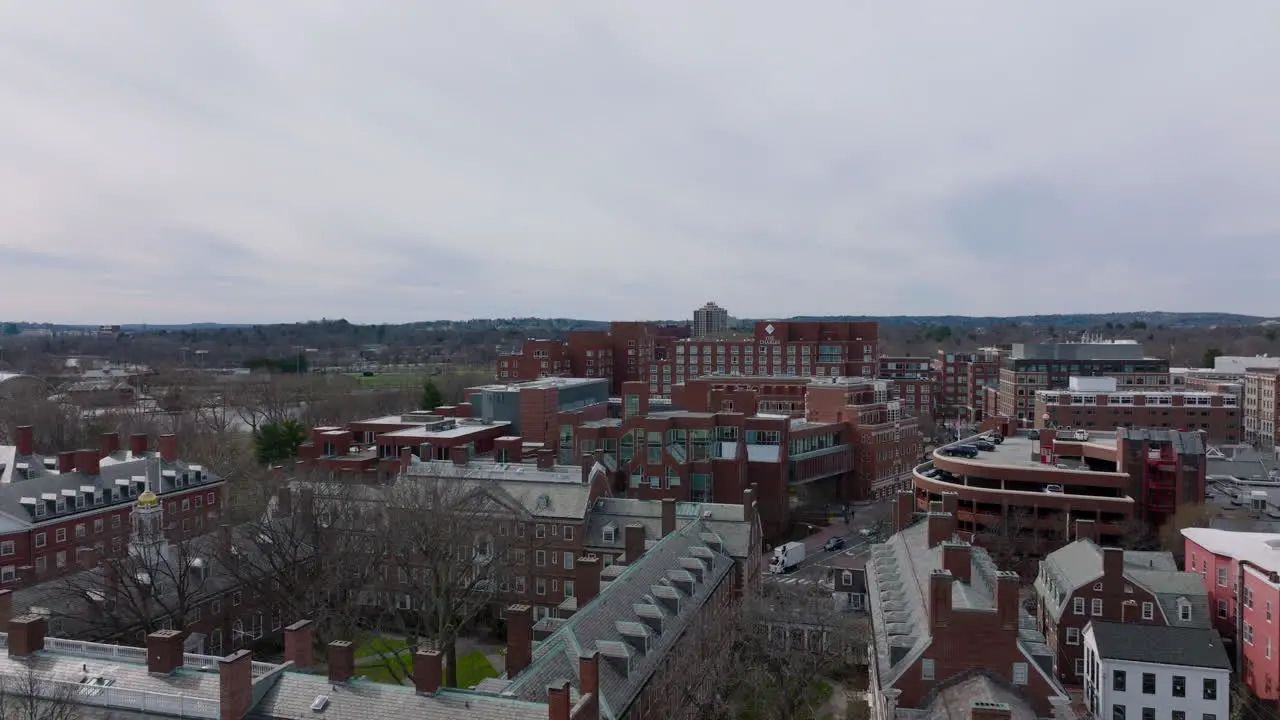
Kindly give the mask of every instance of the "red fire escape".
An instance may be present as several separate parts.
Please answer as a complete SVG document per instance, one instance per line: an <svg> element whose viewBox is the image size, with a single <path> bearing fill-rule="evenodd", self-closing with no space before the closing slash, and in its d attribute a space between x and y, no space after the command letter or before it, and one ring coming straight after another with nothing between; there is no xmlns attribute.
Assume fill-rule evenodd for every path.
<svg viewBox="0 0 1280 720"><path fill-rule="evenodd" d="M1172 444L1162 444L1158 447L1152 447L1148 449L1144 480L1143 494L1145 509L1150 519L1161 519L1172 514L1176 508L1176 492L1178 459Z"/></svg>

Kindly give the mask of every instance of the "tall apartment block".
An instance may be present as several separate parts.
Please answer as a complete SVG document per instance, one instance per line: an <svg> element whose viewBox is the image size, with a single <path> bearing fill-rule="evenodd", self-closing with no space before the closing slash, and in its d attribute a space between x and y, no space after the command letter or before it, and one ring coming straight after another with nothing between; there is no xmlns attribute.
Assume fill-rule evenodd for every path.
<svg viewBox="0 0 1280 720"><path fill-rule="evenodd" d="M692 336L696 338L714 337L726 333L729 328L729 318L727 310L713 302L709 302L701 308L694 311L693 315Z"/></svg>
<svg viewBox="0 0 1280 720"><path fill-rule="evenodd" d="M1280 391L1280 369L1273 367L1247 368L1244 375L1244 442L1268 450L1273 450L1280 445Z"/></svg>
<svg viewBox="0 0 1280 720"><path fill-rule="evenodd" d="M941 418L978 422L983 419L983 393L985 387L994 386L998 381L1000 358L1000 351L995 348L982 348L975 352L961 353L939 350L933 364L936 385L935 398L935 414Z"/></svg>
<svg viewBox="0 0 1280 720"><path fill-rule="evenodd" d="M499 382L525 381L546 377L608 378L612 392L619 395L624 382L645 382L651 395L669 396L673 387L689 379L713 374L812 377L873 377L877 370L878 323L872 322L757 321L750 332L711 338L690 338L688 328L669 327L640 322L614 322L608 331L571 331L567 341L527 340L520 351L498 356L496 374Z"/></svg>
<svg viewBox="0 0 1280 720"><path fill-rule="evenodd" d="M916 416L922 418L932 418L936 412L935 403L937 399L938 377L930 358L904 356L900 357L883 356L879 358L878 378L891 382L897 389L897 399Z"/></svg>

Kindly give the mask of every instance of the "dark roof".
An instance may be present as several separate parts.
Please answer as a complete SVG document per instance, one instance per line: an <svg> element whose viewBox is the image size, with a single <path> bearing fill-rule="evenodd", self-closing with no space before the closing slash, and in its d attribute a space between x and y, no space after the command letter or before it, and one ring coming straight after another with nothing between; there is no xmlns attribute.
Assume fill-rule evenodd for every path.
<svg viewBox="0 0 1280 720"><path fill-rule="evenodd" d="M1208 628L1193 628L1145 625L1092 620L1086 632L1092 631L1101 657L1108 659L1230 670L1231 666L1221 638L1215 630Z"/></svg>
<svg viewBox="0 0 1280 720"><path fill-rule="evenodd" d="M1206 448L1202 434L1196 431L1181 431L1172 429L1150 428L1135 428L1121 427L1116 429L1116 439L1122 438L1134 442L1148 441L1158 443L1171 443L1179 455L1206 455Z"/></svg>

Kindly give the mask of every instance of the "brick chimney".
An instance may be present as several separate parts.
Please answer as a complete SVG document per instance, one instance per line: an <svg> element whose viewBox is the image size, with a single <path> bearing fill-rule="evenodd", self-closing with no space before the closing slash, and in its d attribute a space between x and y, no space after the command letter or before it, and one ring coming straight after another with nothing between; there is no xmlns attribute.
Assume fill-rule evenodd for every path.
<svg viewBox="0 0 1280 720"><path fill-rule="evenodd" d="M1098 539L1097 527L1093 520L1081 519L1075 520L1075 540L1087 539L1097 543Z"/></svg>
<svg viewBox="0 0 1280 720"><path fill-rule="evenodd" d="M587 555L577 559L575 563L575 575L574 588L578 606L579 610L596 597L600 592L601 560L597 555Z"/></svg>
<svg viewBox="0 0 1280 720"><path fill-rule="evenodd" d="M507 608L506 630L507 640L507 650L505 658L506 672L509 679L514 678L532 662L532 607L524 604L514 604Z"/></svg>
<svg viewBox="0 0 1280 720"><path fill-rule="evenodd" d="M412 448L406 447L400 449L399 454L399 461L402 468L408 468L411 464L413 455Z"/></svg>
<svg viewBox="0 0 1280 720"><path fill-rule="evenodd" d="M418 694L434 694L440 689L443 679L443 653L437 650L427 650L423 649L416 652L413 659L413 677L415 689Z"/></svg>
<svg viewBox="0 0 1280 720"><path fill-rule="evenodd" d="M570 720L572 708L570 692L570 683L566 680L549 687L547 691L548 695L547 701L548 707L548 720Z"/></svg>
<svg viewBox="0 0 1280 720"><path fill-rule="evenodd" d="M453 464L459 466L466 466L469 460L467 447L463 446L453 446L449 448L449 457Z"/></svg>
<svg viewBox="0 0 1280 720"><path fill-rule="evenodd" d="M1011 716L1011 709L1008 704L999 702L978 701L974 701L970 707L969 716L969 720L1010 720Z"/></svg>
<svg viewBox="0 0 1280 720"><path fill-rule="evenodd" d="M243 648L220 660L219 665L219 698L220 720L242 720L248 713L253 704L252 654Z"/></svg>
<svg viewBox="0 0 1280 720"><path fill-rule="evenodd" d="M355 666L354 645L349 641L338 640L328 643L328 678L331 683L344 683L351 679L354 674Z"/></svg>
<svg viewBox="0 0 1280 720"><path fill-rule="evenodd" d="M74 471L76 464L76 451L60 451L57 456L57 469L60 474L66 474Z"/></svg>
<svg viewBox="0 0 1280 720"><path fill-rule="evenodd" d="M910 525L916 511L916 499L914 490L900 490L897 494L895 500L895 532L901 531Z"/></svg>
<svg viewBox="0 0 1280 720"><path fill-rule="evenodd" d="M82 449L75 451L75 462L76 470L80 473L87 476L97 476L100 472L100 462L101 456L99 451L90 449Z"/></svg>
<svg viewBox="0 0 1280 720"><path fill-rule="evenodd" d="M9 656L15 658L28 656L37 651L43 650L47 627L46 619L42 615L29 614L12 618L8 624L8 642Z"/></svg>
<svg viewBox="0 0 1280 720"><path fill-rule="evenodd" d="M27 425L16 427L15 438L16 451L19 456L28 456L34 453L34 431L33 426Z"/></svg>
<svg viewBox="0 0 1280 720"><path fill-rule="evenodd" d="M537 468L544 470L554 468L556 461L556 455L555 450L548 448L542 448L537 451Z"/></svg>
<svg viewBox="0 0 1280 720"><path fill-rule="evenodd" d="M1016 631L1019 626L1019 597L1020 579L1017 573L1009 571L998 571L997 576L995 599L998 620L1002 629Z"/></svg>
<svg viewBox="0 0 1280 720"><path fill-rule="evenodd" d="M933 570L930 576L929 612L931 627L940 628L948 626L952 609L952 585L955 579L949 572L944 569Z"/></svg>
<svg viewBox="0 0 1280 720"><path fill-rule="evenodd" d="M958 504L959 500L957 492L952 491L942 492L941 499L943 512L949 513L955 516L958 511Z"/></svg>
<svg viewBox="0 0 1280 720"><path fill-rule="evenodd" d="M756 513L756 489L754 485L743 491L744 520L749 523L754 521Z"/></svg>
<svg viewBox="0 0 1280 720"><path fill-rule="evenodd" d="M1107 547L1103 549L1103 563L1104 579L1111 581L1118 582L1122 581L1124 572L1124 552L1123 548Z"/></svg>
<svg viewBox="0 0 1280 720"><path fill-rule="evenodd" d="M635 564L645 552L645 528L642 524L632 523L624 527L624 551L626 564L631 565Z"/></svg>
<svg viewBox="0 0 1280 720"><path fill-rule="evenodd" d="M177 630L160 630L148 634L146 638L147 658L148 671L153 674L168 675L184 665L184 632Z"/></svg>
<svg viewBox="0 0 1280 720"><path fill-rule="evenodd" d="M594 468L597 461L596 457L594 453L584 453L581 458L581 470L582 482L585 486L590 483L590 479L591 473Z"/></svg>
<svg viewBox="0 0 1280 720"><path fill-rule="evenodd" d="M523 437L519 436L503 436L495 440L494 447L494 461L518 464L522 462L523 442Z"/></svg>
<svg viewBox="0 0 1280 720"><path fill-rule="evenodd" d="M284 655L286 660L292 662L297 669L309 669L314 663L314 644L315 622L303 619L295 622L284 629Z"/></svg>
<svg viewBox="0 0 1280 720"><path fill-rule="evenodd" d="M107 432L102 435L102 457L107 457L119 451L121 446L120 435L118 432Z"/></svg>
<svg viewBox="0 0 1280 720"><path fill-rule="evenodd" d="M957 581L967 584L971 582L971 570L972 566L971 553L971 547L968 543L948 540L942 543L942 568L950 572Z"/></svg>
<svg viewBox="0 0 1280 720"><path fill-rule="evenodd" d="M11 589L4 589L0 591L0 627L7 627L12 617L12 609L13 597Z"/></svg>
<svg viewBox="0 0 1280 720"><path fill-rule="evenodd" d="M578 713L573 714L574 720L599 720L600 693L599 682L599 651L595 650L589 655L579 657L579 703L577 709Z"/></svg>
<svg viewBox="0 0 1280 720"><path fill-rule="evenodd" d="M130 436L130 452L133 457L136 458L144 454L148 451L149 439L147 434L143 433L135 433Z"/></svg>
<svg viewBox="0 0 1280 720"><path fill-rule="evenodd" d="M929 548L935 547L943 542L952 538L955 532L955 519L953 514L942 512L933 512L928 515L927 539Z"/></svg>
<svg viewBox="0 0 1280 720"><path fill-rule="evenodd" d="M662 501L662 536L664 537L676 531L676 500L671 498L664 498Z"/></svg>
<svg viewBox="0 0 1280 720"><path fill-rule="evenodd" d="M164 434L159 436L158 447L160 456L164 462L176 462L178 458L177 436L173 434Z"/></svg>

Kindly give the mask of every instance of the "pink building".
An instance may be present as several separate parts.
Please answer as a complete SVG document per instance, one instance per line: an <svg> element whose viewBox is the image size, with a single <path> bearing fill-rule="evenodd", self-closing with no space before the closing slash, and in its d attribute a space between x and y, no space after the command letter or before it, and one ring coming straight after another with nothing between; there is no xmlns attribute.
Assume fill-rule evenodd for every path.
<svg viewBox="0 0 1280 720"><path fill-rule="evenodd" d="M1236 663L1238 676L1261 700L1274 701L1280 699L1280 559L1280 533L1251 533L1202 528L1188 528L1181 531L1185 539L1186 570L1201 573L1204 582L1215 627L1226 641Z"/></svg>

